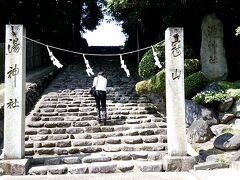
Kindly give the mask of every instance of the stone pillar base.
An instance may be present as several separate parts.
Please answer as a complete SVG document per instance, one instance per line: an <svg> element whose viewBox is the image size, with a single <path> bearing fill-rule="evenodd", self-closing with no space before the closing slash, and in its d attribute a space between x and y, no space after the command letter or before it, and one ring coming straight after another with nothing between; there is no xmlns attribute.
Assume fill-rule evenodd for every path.
<svg viewBox="0 0 240 180"><path fill-rule="evenodd" d="M29 159L24 159L8 160L1 160L0 163L0 171L2 175L26 175L27 172L31 163L32 158L27 158Z"/></svg>
<svg viewBox="0 0 240 180"><path fill-rule="evenodd" d="M174 156L166 155L164 156L163 157L163 167L164 171L168 171L181 172L188 171L193 168L196 163L196 161L194 157L188 156Z"/></svg>

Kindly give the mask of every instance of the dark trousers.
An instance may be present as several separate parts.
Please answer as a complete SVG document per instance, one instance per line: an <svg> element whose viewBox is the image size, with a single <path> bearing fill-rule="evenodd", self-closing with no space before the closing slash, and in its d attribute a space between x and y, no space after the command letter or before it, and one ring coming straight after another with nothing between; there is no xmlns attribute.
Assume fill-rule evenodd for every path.
<svg viewBox="0 0 240 180"><path fill-rule="evenodd" d="M106 112L106 91L98 91L97 89L95 97L96 102L96 106L98 110L99 114L101 110L102 111Z"/></svg>

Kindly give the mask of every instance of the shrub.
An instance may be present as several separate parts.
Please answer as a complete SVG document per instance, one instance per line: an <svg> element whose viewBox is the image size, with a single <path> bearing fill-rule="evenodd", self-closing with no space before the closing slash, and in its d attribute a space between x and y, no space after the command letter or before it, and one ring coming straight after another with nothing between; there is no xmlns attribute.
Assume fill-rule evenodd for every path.
<svg viewBox="0 0 240 180"><path fill-rule="evenodd" d="M227 81L218 81L218 85L220 85L223 89L227 90L228 89L239 89L240 87L240 81L231 82Z"/></svg>
<svg viewBox="0 0 240 180"><path fill-rule="evenodd" d="M185 59L184 62L184 73L185 77L186 77L192 74L200 71L201 69L200 61L197 59Z"/></svg>
<svg viewBox="0 0 240 180"><path fill-rule="evenodd" d="M152 49L149 49L144 55L139 64L139 70L138 68L139 74L139 76L144 79L147 79L151 77L156 74L159 70L159 69L154 63L155 61L153 55ZM158 55L159 60L162 66L165 60L165 44L164 42L160 42L153 46Z"/></svg>
<svg viewBox="0 0 240 180"><path fill-rule="evenodd" d="M233 97L235 100L239 100L240 98L240 89L228 89L227 88L226 93L229 97Z"/></svg>
<svg viewBox="0 0 240 180"><path fill-rule="evenodd" d="M229 96L223 91L218 91L220 92L212 91L203 91L205 92L201 92L197 94L192 98L194 102L195 102L199 104L210 106L214 106L215 105L226 99Z"/></svg>
<svg viewBox="0 0 240 180"><path fill-rule="evenodd" d="M141 81L136 84L135 87L136 92L140 94L156 93L160 93L160 94L163 98L165 95L165 70L163 69L154 76L148 80Z"/></svg>
<svg viewBox="0 0 240 180"><path fill-rule="evenodd" d="M144 54L139 64L139 67L138 72L140 77L144 79L148 79L155 75L158 71L159 73L159 68L155 65L155 61L153 55L152 49L150 49ZM165 64L165 45L164 41L161 41L153 46L158 55L159 60L162 65L164 66ZM200 70L200 63L199 61L195 59L190 59L192 60L187 60L188 65L189 64L188 69L192 66L193 66L192 69L199 69L194 72L196 72ZM191 47L189 46L185 46L184 49L184 55L186 59L192 57L190 58L194 57L193 51ZM198 64L195 64L196 63Z"/></svg>
<svg viewBox="0 0 240 180"><path fill-rule="evenodd" d="M193 74L192 74L185 78L185 98L188 99L192 98L197 92L200 92L203 87L207 84L207 80L203 73L199 71L200 72L197 72Z"/></svg>
<svg viewBox="0 0 240 180"><path fill-rule="evenodd" d="M149 78L149 83L148 92L155 93L160 93L161 97L165 97L165 69L163 69L150 79Z"/></svg>
<svg viewBox="0 0 240 180"><path fill-rule="evenodd" d="M137 93L141 93L145 94L152 93L158 93L164 100L165 96L165 69L163 69L154 76L148 80L145 80L137 83L135 88ZM198 92L205 86L207 82L205 77L202 72L198 72L188 76L185 80L185 96L186 98L190 98Z"/></svg>
<svg viewBox="0 0 240 180"><path fill-rule="evenodd" d="M141 81L136 84L135 87L136 92L140 94L147 94L149 92L148 87L148 81L146 80L142 81Z"/></svg>
<svg viewBox="0 0 240 180"><path fill-rule="evenodd" d="M219 91L213 91L209 90L201 92L195 95L195 96L191 99L197 103L207 106L212 107L216 107L216 105L230 97L232 97L237 100L240 99L240 81L233 82L223 81L217 81L219 82L215 82L223 89Z"/></svg>
<svg viewBox="0 0 240 180"><path fill-rule="evenodd" d="M184 45L184 56L186 59L196 57L193 50L191 46L188 45Z"/></svg>

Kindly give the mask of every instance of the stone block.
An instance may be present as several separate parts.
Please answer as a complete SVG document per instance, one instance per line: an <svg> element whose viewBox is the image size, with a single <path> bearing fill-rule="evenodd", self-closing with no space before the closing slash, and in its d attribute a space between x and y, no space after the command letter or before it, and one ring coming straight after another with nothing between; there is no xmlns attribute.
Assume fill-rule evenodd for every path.
<svg viewBox="0 0 240 180"><path fill-rule="evenodd" d="M64 157L62 160L63 163L68 164L80 164L81 162L81 158L79 157Z"/></svg>
<svg viewBox="0 0 240 180"><path fill-rule="evenodd" d="M46 168L38 167L33 167L29 170L28 174L31 175L46 175L47 173L47 168L45 167Z"/></svg>
<svg viewBox="0 0 240 180"><path fill-rule="evenodd" d="M234 156L231 156L230 160L229 158L230 163L234 162L235 161L240 161L240 150L239 150L232 155Z"/></svg>
<svg viewBox="0 0 240 180"><path fill-rule="evenodd" d="M83 153L92 153L101 152L102 150L102 148L100 147L82 147L78 149L80 150L79 151Z"/></svg>
<svg viewBox="0 0 240 180"><path fill-rule="evenodd" d="M232 161L231 168L235 170L240 170L240 161L234 161L233 163Z"/></svg>
<svg viewBox="0 0 240 180"><path fill-rule="evenodd" d="M57 165L61 164L61 159L59 158L50 158L52 159L47 159L44 161L44 165Z"/></svg>
<svg viewBox="0 0 240 180"><path fill-rule="evenodd" d="M88 168L84 165L77 165L74 167L70 167L68 170L69 173L72 174L84 174L88 173Z"/></svg>
<svg viewBox="0 0 240 180"><path fill-rule="evenodd" d="M98 145L96 146L100 145L104 145L105 144L105 140L103 139L99 139L95 140L92 140L92 145L95 145L93 146Z"/></svg>
<svg viewBox="0 0 240 180"><path fill-rule="evenodd" d="M56 144L57 147L71 147L71 141L67 141L69 140L65 141L67 140L63 141L58 141Z"/></svg>
<svg viewBox="0 0 240 180"><path fill-rule="evenodd" d="M118 164L118 168L120 171L126 173L124 172L129 172L133 171L134 167L134 165L132 164L125 164L127 163L119 165Z"/></svg>
<svg viewBox="0 0 240 180"><path fill-rule="evenodd" d="M232 112L236 113L239 112L240 112L240 100L237 100L234 104L234 106L232 108Z"/></svg>
<svg viewBox="0 0 240 180"><path fill-rule="evenodd" d="M127 137L123 138L123 141L127 144L142 144L143 142L142 138L137 136L132 136L134 137Z"/></svg>
<svg viewBox="0 0 240 180"><path fill-rule="evenodd" d="M206 162L208 163L199 164L194 166L194 170L209 170L222 168L226 168L226 165L222 164L224 163L210 162Z"/></svg>
<svg viewBox="0 0 240 180"><path fill-rule="evenodd" d="M92 156L87 156L82 159L82 162L85 163L101 162L106 162L111 161L111 157L104 155L90 155Z"/></svg>
<svg viewBox="0 0 240 180"><path fill-rule="evenodd" d="M113 163L109 164L95 164L90 167L89 168L89 172L92 173L115 173L117 169L117 164L112 164Z"/></svg>
<svg viewBox="0 0 240 180"><path fill-rule="evenodd" d="M118 138L116 138L115 136L114 138L110 138L106 140L106 143L109 144L121 144L121 138L116 137Z"/></svg>
<svg viewBox="0 0 240 180"><path fill-rule="evenodd" d="M66 174L68 171L67 167L61 166L54 166L56 167L52 167L48 168L48 174L55 175Z"/></svg>
<svg viewBox="0 0 240 180"><path fill-rule="evenodd" d="M154 143L158 142L158 137L154 136L147 136L145 137L146 136L142 137L144 143Z"/></svg>
<svg viewBox="0 0 240 180"><path fill-rule="evenodd" d="M123 154L119 156L121 160L125 160L123 161L127 160L131 160L132 159L131 154L127 153L128 154Z"/></svg>
<svg viewBox="0 0 240 180"><path fill-rule="evenodd" d="M2 169L2 174L7 175L26 175L32 160L32 158L27 158L29 159L24 159L8 160L1 160L0 163L0 169Z"/></svg>
<svg viewBox="0 0 240 180"><path fill-rule="evenodd" d="M146 152L132 152L130 153L132 158L132 159L136 160L137 159L147 159L148 157L148 153Z"/></svg>
<svg viewBox="0 0 240 180"><path fill-rule="evenodd" d="M167 171L182 172L187 171L191 169L193 169L193 167L196 163L196 161L193 157L189 156L176 156L164 155L163 158L163 168L166 172Z"/></svg>
<svg viewBox="0 0 240 180"><path fill-rule="evenodd" d="M143 162L143 163L138 165L139 168L141 172L162 172L163 170L163 165L162 161L158 161L160 162Z"/></svg>

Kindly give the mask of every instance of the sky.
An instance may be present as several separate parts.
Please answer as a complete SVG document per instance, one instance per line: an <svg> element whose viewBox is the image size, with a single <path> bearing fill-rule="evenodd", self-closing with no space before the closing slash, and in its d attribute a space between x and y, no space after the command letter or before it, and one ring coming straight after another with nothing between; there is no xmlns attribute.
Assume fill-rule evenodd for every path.
<svg viewBox="0 0 240 180"><path fill-rule="evenodd" d="M105 15L104 19L98 27L97 25L97 29L93 31L85 31L87 32L83 34L83 39L84 37L87 41L89 46L124 46L124 44L126 40L126 36L122 33L122 29L120 25L117 25L117 23L115 21L107 22L107 18L110 19L107 17Z"/></svg>

